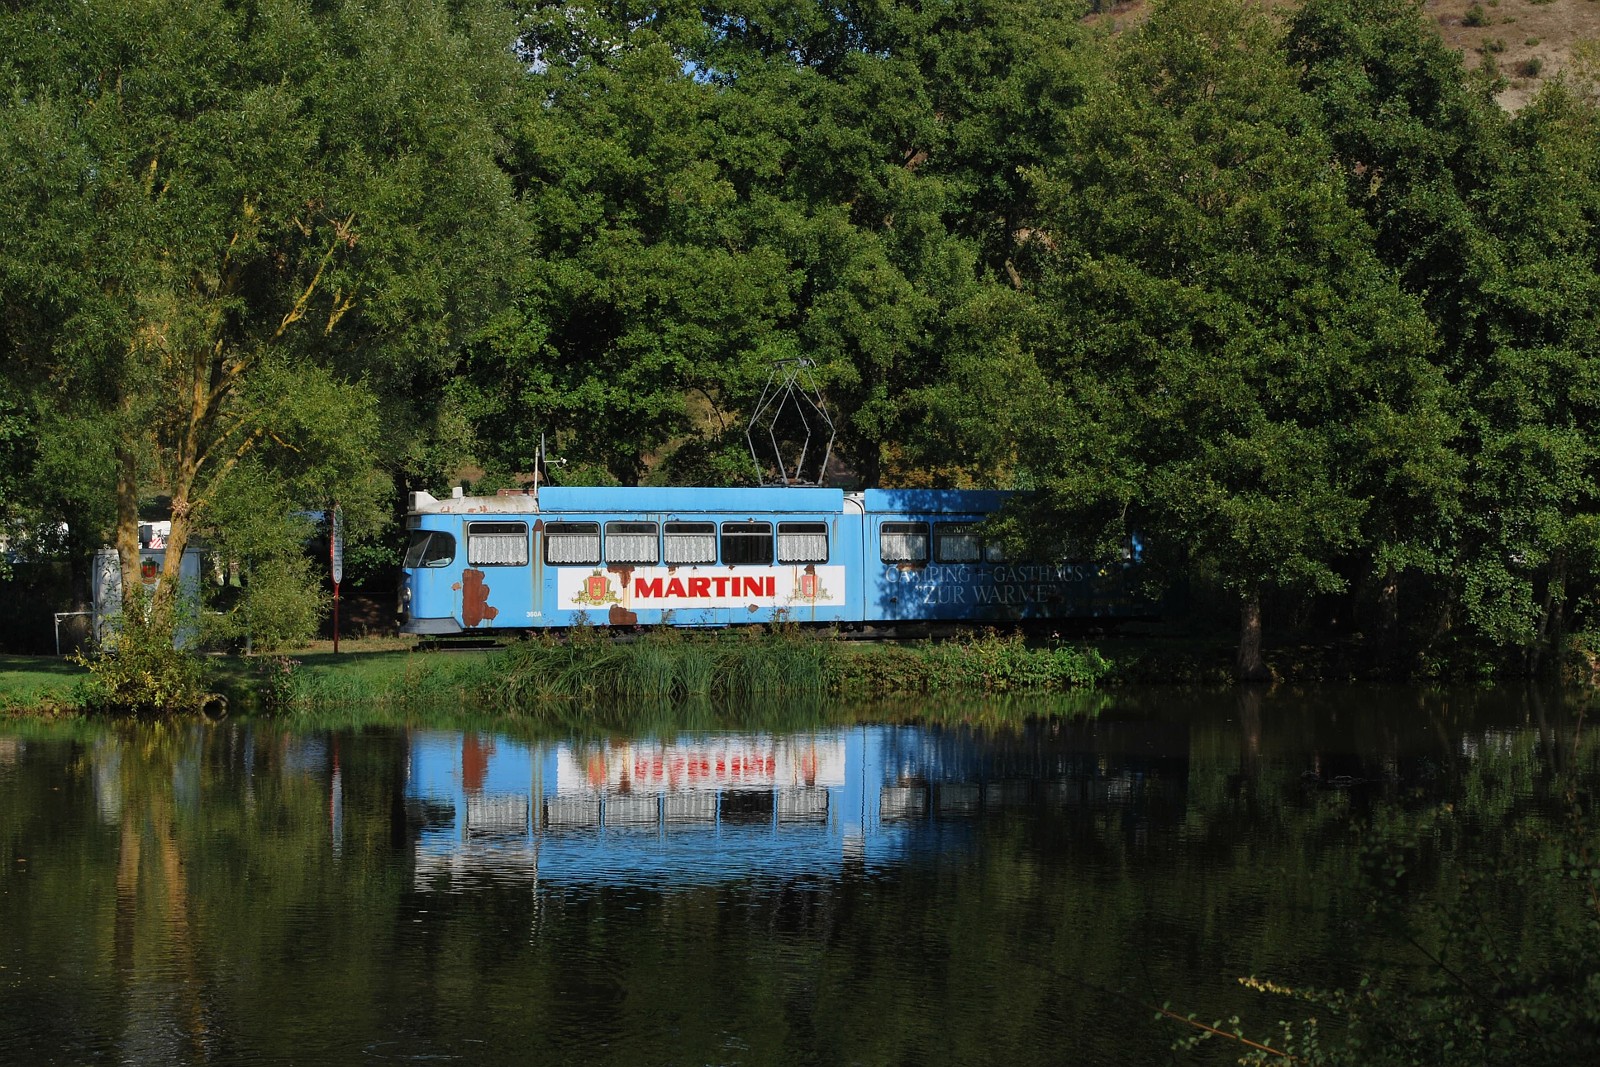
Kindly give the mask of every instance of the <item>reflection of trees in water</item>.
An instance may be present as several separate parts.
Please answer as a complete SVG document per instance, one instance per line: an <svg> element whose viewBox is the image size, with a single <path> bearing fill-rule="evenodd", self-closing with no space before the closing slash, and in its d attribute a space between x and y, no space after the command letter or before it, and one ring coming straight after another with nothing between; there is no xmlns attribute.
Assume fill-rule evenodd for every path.
<svg viewBox="0 0 1600 1067"><path fill-rule="evenodd" d="M336 868L335 833L370 856L391 853L403 831L404 740L356 746L354 784L358 809L351 820L336 802L336 761L350 757L336 742L237 727L215 728L131 723L89 749L86 759L102 820L116 823L115 894L109 948L122 1007L119 1046L127 1062L205 1062L215 1057L222 1046L240 1042L238 1023L262 1017L260 1011L237 1002L238 992L308 1008L308 1018L331 1017L339 1000L333 992L353 971L372 978L368 954L354 931L373 932L365 909L338 899L344 893L364 894L374 886L367 858ZM335 967L301 968L299 961L342 949L348 952ZM379 877L390 912L398 903L387 878ZM269 1048L281 1038L256 1034Z"/></svg>
<svg viewBox="0 0 1600 1067"><path fill-rule="evenodd" d="M1529 688L1486 720L1474 694L1424 698L1413 716L1377 717L1366 721L1367 743L1337 747L1331 738L1314 738L1306 751L1320 766L1296 783L1283 767L1233 771L1251 778L1250 790L1193 790L1202 801L1190 815L1208 827L1254 822L1251 838L1278 833L1299 843L1273 871L1224 871L1222 896L1245 892L1251 875L1269 877L1282 892L1335 919L1350 966L1343 980L1302 963L1285 972L1252 964L1239 970L1265 980L1251 987L1305 1000L1294 1008L1266 1005L1254 1014L1320 1016L1324 1062L1330 1065L1438 1062L1455 1057L1488 1064L1583 1062L1600 1046L1600 1014L1591 987L1600 959L1600 840L1593 822L1592 799L1600 782L1600 748L1585 739L1583 710ZM1319 1024L1309 1019L1275 1035L1251 1032L1282 1048L1307 1048ZM1352 986L1358 972L1368 992L1354 999L1305 992L1316 987ZM1250 1063L1290 1062L1289 1058L1241 1048ZM1343 1045L1345 1023L1354 1020L1358 1044ZM1209 776L1204 759L1195 761L1197 778ZM1355 772L1330 778L1327 771L1337 765Z"/></svg>
<svg viewBox="0 0 1600 1067"><path fill-rule="evenodd" d="M1172 1035L1131 1016L1118 990L1216 1018L1251 1009L1251 999L1216 976L1249 974L1344 986L1362 969L1418 974L1417 950L1367 909L1389 856L1405 860L1405 873L1384 891L1421 944L1440 944L1437 917L1466 904L1457 888L1485 854L1534 873L1564 781L1600 781L1579 723L1561 703L1520 694L1509 708L1485 708L1482 697L1427 696L1376 709L1373 695L1345 694L1304 702L1269 692L1244 708L1232 692L1209 704L1165 698L1137 715L1043 722L998 733L941 727L936 748L976 745L976 778L1039 777L1026 799L948 819L949 839L888 868L846 861L837 873L654 890L514 885L488 877L450 894L419 887L411 876L405 793L407 741L403 733L294 735L236 725L196 730L131 726L84 752L79 769L100 793L64 818L115 824L99 853L84 845L77 883L52 883L53 905L103 917L95 938L114 964L117 1007L87 1012L130 1060L195 1062L246 1050L261 1061L292 1061L307 1033L352 1046L401 1039L410 1052L482 1050L571 1058L579 1033L609 1042L606 1060L661 1058L707 1058L736 1032L748 1061L837 1058L1037 1063L1040 1033L1076 1032L1090 1050L1116 1049L1128 1063L1158 1060ZM1539 881L1496 897L1483 928L1528 954L1575 910ZM1129 783L1127 794L1086 799L1043 788L1051 773ZM27 759L0 780L0 798L30 782L47 798L52 779ZM331 785L336 750L341 771L343 852L333 858Z"/></svg>
<svg viewBox="0 0 1600 1067"><path fill-rule="evenodd" d="M193 924L190 895L180 844L174 789L189 743L182 730L169 724L155 723L139 730L137 759L118 759L113 787L118 791L116 809L120 812L113 957L122 986L128 1021L123 1033L124 1056L133 1062L176 1062L204 1060L209 1029Z"/></svg>

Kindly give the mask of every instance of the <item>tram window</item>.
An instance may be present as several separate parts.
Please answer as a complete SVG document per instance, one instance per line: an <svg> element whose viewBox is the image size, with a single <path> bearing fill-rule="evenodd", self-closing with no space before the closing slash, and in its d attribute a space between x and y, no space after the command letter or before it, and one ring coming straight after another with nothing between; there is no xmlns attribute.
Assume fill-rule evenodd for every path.
<svg viewBox="0 0 1600 1067"><path fill-rule="evenodd" d="M942 563L968 563L979 562L981 555L981 544L971 526L963 524L939 523L935 527L935 561Z"/></svg>
<svg viewBox="0 0 1600 1067"><path fill-rule="evenodd" d="M666 522L664 526L665 562L669 565L691 565L716 563L716 528L713 522Z"/></svg>
<svg viewBox="0 0 1600 1067"><path fill-rule="evenodd" d="M883 562L921 564L928 562L928 526L923 522L884 522L880 528L880 557Z"/></svg>
<svg viewBox="0 0 1600 1067"><path fill-rule="evenodd" d="M453 562L455 551L455 539L453 535L437 531L412 530L403 563L404 568L443 567Z"/></svg>
<svg viewBox="0 0 1600 1067"><path fill-rule="evenodd" d="M545 526L545 559L552 564L592 565L600 562L600 530L598 522L547 522Z"/></svg>
<svg viewBox="0 0 1600 1067"><path fill-rule="evenodd" d="M984 545L984 562L989 563L1002 563L1006 561L1006 556L1004 544L998 541L986 541Z"/></svg>
<svg viewBox="0 0 1600 1067"><path fill-rule="evenodd" d="M827 524L820 522L790 522L778 524L777 545L778 563L827 563L829 549Z"/></svg>
<svg viewBox="0 0 1600 1067"><path fill-rule="evenodd" d="M624 521L605 523L605 558L608 563L654 564L659 560L659 550L657 526L654 522L632 522Z"/></svg>
<svg viewBox="0 0 1600 1067"><path fill-rule="evenodd" d="M527 524L523 522L468 522L467 527L467 553L469 566L525 566L528 562L528 541Z"/></svg>
<svg viewBox="0 0 1600 1067"><path fill-rule="evenodd" d="M721 525L721 559L724 564L735 565L759 565L772 564L773 558L772 525L766 522L728 522Z"/></svg>

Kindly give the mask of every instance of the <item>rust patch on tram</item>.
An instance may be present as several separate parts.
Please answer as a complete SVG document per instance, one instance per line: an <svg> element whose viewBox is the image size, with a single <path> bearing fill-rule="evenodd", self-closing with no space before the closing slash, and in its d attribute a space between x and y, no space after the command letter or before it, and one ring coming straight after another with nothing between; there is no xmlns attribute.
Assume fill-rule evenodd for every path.
<svg viewBox="0 0 1600 1067"><path fill-rule="evenodd" d="M463 622L466 627L475 627L487 620L494 620L498 614L498 609L488 604L489 587L484 581L484 572L476 569L465 569L463 573L463 581L459 587L462 593L462 612Z"/></svg>
<svg viewBox="0 0 1600 1067"><path fill-rule="evenodd" d="M618 605L614 604L608 610L608 624L614 626L634 626L638 624L637 614ZM607 566L606 571L617 576L623 595L627 594L634 566L625 564L612 564Z"/></svg>

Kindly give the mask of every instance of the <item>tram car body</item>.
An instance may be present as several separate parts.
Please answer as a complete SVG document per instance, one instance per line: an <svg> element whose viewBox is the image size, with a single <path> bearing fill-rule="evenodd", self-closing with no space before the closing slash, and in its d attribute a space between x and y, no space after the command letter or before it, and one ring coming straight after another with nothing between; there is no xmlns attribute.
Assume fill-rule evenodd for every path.
<svg viewBox="0 0 1600 1067"><path fill-rule="evenodd" d="M1152 606L1131 591L1138 546L1125 559L1104 563L1007 561L999 545L982 539L976 527L1001 507L1008 494L981 490L871 490L853 493L827 488L547 487L491 497L411 495L401 594L402 632L438 637L585 625L706 627L787 621L856 627L932 623L1010 624L1028 622L1108 621L1150 615Z"/></svg>

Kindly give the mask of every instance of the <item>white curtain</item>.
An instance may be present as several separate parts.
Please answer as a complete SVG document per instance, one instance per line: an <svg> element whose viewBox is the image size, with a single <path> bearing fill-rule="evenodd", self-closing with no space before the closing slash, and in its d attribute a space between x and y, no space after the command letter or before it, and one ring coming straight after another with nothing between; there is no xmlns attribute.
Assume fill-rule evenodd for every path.
<svg viewBox="0 0 1600 1067"><path fill-rule="evenodd" d="M926 533L897 533L882 530L880 534L880 557L885 562L926 562L928 555L928 539Z"/></svg>
<svg viewBox="0 0 1600 1067"><path fill-rule="evenodd" d="M528 543L526 533L476 533L468 531L468 562L473 565L526 565L528 561Z"/></svg>
<svg viewBox="0 0 1600 1067"><path fill-rule="evenodd" d="M778 559L780 563L813 563L826 562L828 557L828 539L826 533L787 533L780 530L777 540Z"/></svg>
<svg viewBox="0 0 1600 1067"><path fill-rule="evenodd" d="M714 563L716 559L716 542L715 535L711 533L700 534L670 533L665 534L665 562L672 565L689 564L705 564Z"/></svg>
<svg viewBox="0 0 1600 1067"><path fill-rule="evenodd" d="M592 531L551 533L547 534L547 561L554 564L592 564L600 559L600 539L598 530Z"/></svg>
<svg viewBox="0 0 1600 1067"><path fill-rule="evenodd" d="M980 555L980 546L977 537L970 533L960 531L956 532L939 532L938 537L938 547L937 558L942 562L966 563L979 561Z"/></svg>
<svg viewBox="0 0 1600 1067"><path fill-rule="evenodd" d="M621 563L654 563L657 559L657 539L653 533L608 533L606 537L606 558L608 562Z"/></svg>

